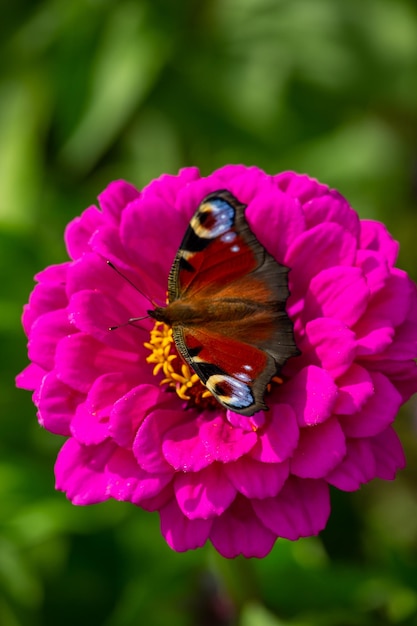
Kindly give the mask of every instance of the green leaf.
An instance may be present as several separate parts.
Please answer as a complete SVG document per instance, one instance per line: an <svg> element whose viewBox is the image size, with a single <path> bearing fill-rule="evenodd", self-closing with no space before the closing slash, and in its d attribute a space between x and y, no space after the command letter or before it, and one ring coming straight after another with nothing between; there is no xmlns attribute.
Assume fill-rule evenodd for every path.
<svg viewBox="0 0 417 626"><path fill-rule="evenodd" d="M84 113L61 151L60 158L62 162L76 171L84 174L90 170L110 147L132 115L148 94L164 64L169 49L167 43L159 32L149 25L145 9L134 3L124 3L110 14L98 48L91 63L91 77L88 98Z"/></svg>

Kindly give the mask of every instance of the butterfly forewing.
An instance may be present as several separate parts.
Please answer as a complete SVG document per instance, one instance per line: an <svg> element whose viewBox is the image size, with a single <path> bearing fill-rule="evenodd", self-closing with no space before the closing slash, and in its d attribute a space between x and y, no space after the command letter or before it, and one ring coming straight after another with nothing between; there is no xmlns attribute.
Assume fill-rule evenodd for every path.
<svg viewBox="0 0 417 626"><path fill-rule="evenodd" d="M214 291L216 285L222 286L235 282L238 278L246 275L254 270L258 264L254 252L245 240L245 230L254 238L243 217L245 206L227 191L220 191L208 196L201 204L198 210L191 220L172 267L169 279L169 300L173 301L179 297L184 298L190 293L195 297L199 291Z"/></svg>

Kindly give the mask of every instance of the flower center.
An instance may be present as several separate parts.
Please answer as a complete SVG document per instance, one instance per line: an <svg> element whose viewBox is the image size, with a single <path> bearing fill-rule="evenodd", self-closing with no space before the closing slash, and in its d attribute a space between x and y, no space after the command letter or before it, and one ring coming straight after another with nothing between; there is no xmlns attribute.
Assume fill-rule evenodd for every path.
<svg viewBox="0 0 417 626"><path fill-rule="evenodd" d="M166 385L175 391L181 400L187 401L189 405L198 407L201 409L219 408L219 404L213 396L202 383L200 379L181 358L176 349L172 334L172 328L162 322L156 321L154 327L150 332L150 341L143 344L152 353L146 358L146 362L154 364L153 370L153 374L158 375L161 371L164 377L159 384Z"/></svg>

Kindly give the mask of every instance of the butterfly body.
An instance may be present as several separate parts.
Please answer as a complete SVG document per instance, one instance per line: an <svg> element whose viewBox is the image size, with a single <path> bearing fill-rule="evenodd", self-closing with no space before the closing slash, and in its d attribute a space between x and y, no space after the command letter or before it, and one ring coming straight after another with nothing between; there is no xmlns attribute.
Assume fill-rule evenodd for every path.
<svg viewBox="0 0 417 626"><path fill-rule="evenodd" d="M292 324L285 311L285 304L288 297L288 268L276 262L260 243L250 229L244 216L245 207L229 191L221 190L206 196L192 219L172 265L168 283L168 305L148 312L150 316L171 326L176 347L183 358L198 375L203 383L224 407L241 414L249 416L266 407L263 397L271 378L281 370L287 359L299 353L294 342Z"/></svg>

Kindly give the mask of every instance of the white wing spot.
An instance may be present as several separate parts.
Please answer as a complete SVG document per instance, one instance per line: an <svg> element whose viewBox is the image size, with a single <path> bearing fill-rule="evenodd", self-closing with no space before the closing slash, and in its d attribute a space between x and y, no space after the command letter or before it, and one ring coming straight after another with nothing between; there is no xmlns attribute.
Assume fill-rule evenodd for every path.
<svg viewBox="0 0 417 626"><path fill-rule="evenodd" d="M236 239L237 235L234 231L228 231L230 232L226 232L223 236L222 234L221 238L220 238L222 242L226 243L230 243Z"/></svg>
<svg viewBox="0 0 417 626"><path fill-rule="evenodd" d="M235 377L244 382L250 382L251 380L251 378L247 373L243 372L239 372L235 374Z"/></svg>

